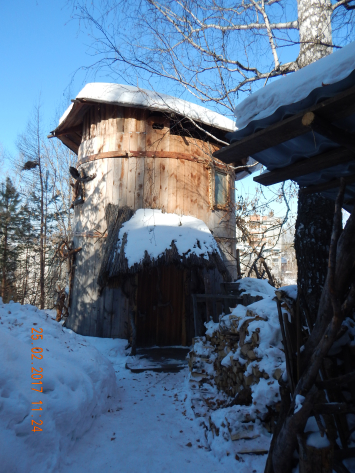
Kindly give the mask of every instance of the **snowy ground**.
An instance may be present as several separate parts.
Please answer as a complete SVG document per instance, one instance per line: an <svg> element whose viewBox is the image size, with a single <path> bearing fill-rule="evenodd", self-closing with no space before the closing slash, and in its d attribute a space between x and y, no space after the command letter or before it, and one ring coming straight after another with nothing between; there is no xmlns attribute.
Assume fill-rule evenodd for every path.
<svg viewBox="0 0 355 473"><path fill-rule="evenodd" d="M204 431L194 417L188 403L187 370L176 373L132 373L123 367L127 359L124 355L124 342L119 340L92 339L93 344L112 361L116 374L118 386L117 392L111 403L110 410L95 421L89 433L77 441L60 472L86 473L100 471L149 473L154 472L164 472L171 473L184 471L194 473L202 471L215 472L226 472L226 462L220 463L206 447ZM233 465L237 463L234 458Z"/></svg>
<svg viewBox="0 0 355 473"><path fill-rule="evenodd" d="M127 358L124 352L125 341L84 337L75 334L54 321L54 314L43 312L34 307L11 303L6 305L0 300L0 352L2 361L0 368L0 471L6 473L64 473L128 472L133 473L170 472L224 472L236 467L240 473L262 473L265 459L246 455L244 460L238 461L231 455L212 450L207 446L201 420L193 418L187 369L178 373L132 373L124 368ZM32 354L43 355L42 359L32 358ZM41 431L31 431L37 424ZM32 411L40 406L43 411ZM44 377L36 375L39 370ZM42 381L38 386L31 384Z"/></svg>

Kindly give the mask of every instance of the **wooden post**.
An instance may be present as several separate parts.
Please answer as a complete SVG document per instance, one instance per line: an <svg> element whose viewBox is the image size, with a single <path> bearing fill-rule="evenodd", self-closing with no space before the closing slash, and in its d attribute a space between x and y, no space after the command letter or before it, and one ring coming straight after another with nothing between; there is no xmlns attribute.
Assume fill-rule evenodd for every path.
<svg viewBox="0 0 355 473"><path fill-rule="evenodd" d="M194 294L192 294L193 306L194 324L194 332L195 337L199 336L198 329L198 320L197 322L198 315L197 302L196 295Z"/></svg>
<svg viewBox="0 0 355 473"><path fill-rule="evenodd" d="M297 436L299 447L299 473L333 473L333 459L334 455L333 446L330 442L328 446L321 448L316 448L310 445L307 445L307 434L303 434Z"/></svg>
<svg viewBox="0 0 355 473"><path fill-rule="evenodd" d="M242 277L241 273L240 260L240 251L238 248L236 251L236 257L237 269L238 279Z"/></svg>
<svg viewBox="0 0 355 473"><path fill-rule="evenodd" d="M136 327L134 319L134 310L132 309L129 310L130 321L132 333L132 344L131 342L132 347L131 352L131 356L135 356L136 354Z"/></svg>
<svg viewBox="0 0 355 473"><path fill-rule="evenodd" d="M294 385L292 375L291 366L292 360L289 359L289 356L288 345L284 327L282 313L281 307L281 303L278 299L277 302L277 306L281 331L282 335L285 352L286 365L288 377L288 380L290 388L291 393L293 394L294 390Z"/></svg>
<svg viewBox="0 0 355 473"><path fill-rule="evenodd" d="M188 284L187 272L186 268L183 273L183 294L182 315L182 333L181 342L182 346L186 346L187 341L186 326L186 312L187 314L186 305L186 296Z"/></svg>
<svg viewBox="0 0 355 473"><path fill-rule="evenodd" d="M300 310L299 297L297 297L296 306L296 320L297 340L297 382L299 381L301 373L300 374L301 358L301 337L302 339L301 329Z"/></svg>

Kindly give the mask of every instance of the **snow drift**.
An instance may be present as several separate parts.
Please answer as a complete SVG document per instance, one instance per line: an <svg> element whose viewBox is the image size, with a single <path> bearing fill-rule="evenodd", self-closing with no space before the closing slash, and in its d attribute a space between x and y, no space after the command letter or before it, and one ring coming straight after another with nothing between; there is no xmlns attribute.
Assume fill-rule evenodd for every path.
<svg viewBox="0 0 355 473"><path fill-rule="evenodd" d="M0 352L2 362L0 366L0 443L2 447L0 457L1 471L8 473L48 473L60 464L62 458L77 439L89 430L95 417L107 409L107 404L116 391L116 377L111 363L98 352L96 348L87 344L85 338L65 329L51 317L51 312L42 311L33 306L14 303L3 304L0 297ZM43 367L43 385L32 385L38 380L31 378L31 371L33 367L38 370ZM31 334L31 328L43 329L43 339L33 340ZM43 359L31 359L33 346L42 349ZM37 422L43 421L42 431L32 431L31 419ZM43 392L32 391L43 387ZM42 411L31 410L42 406ZM31 404L41 400L43 404Z"/></svg>

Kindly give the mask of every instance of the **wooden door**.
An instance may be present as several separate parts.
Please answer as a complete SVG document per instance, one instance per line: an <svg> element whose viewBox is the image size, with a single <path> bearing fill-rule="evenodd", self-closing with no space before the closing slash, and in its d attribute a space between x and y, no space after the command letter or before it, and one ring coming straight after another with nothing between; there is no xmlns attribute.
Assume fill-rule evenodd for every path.
<svg viewBox="0 0 355 473"><path fill-rule="evenodd" d="M184 288L184 271L171 265L169 266L161 266L147 270L139 273L138 282L137 307L136 325L137 331L137 346L180 346L186 343L186 335L184 305L185 301Z"/></svg>

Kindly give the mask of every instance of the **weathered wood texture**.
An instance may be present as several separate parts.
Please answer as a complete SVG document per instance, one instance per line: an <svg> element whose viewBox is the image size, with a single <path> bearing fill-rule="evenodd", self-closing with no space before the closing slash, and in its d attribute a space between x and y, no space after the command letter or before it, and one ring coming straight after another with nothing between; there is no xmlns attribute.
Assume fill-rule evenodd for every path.
<svg viewBox="0 0 355 473"><path fill-rule="evenodd" d="M87 238L77 235L95 231L104 234L106 228L105 209L109 202L121 206L126 205L135 210L142 208L156 208L167 212L193 216L204 221L213 233L223 253L226 264L232 276L236 278L235 245L234 179L231 173L229 180L231 202L225 210L212 210L209 195L209 168L212 164L211 153L220 146L189 136L170 135L169 119L161 115L155 115L146 110L99 104L94 106L85 114L83 125L83 140L79 148L79 161L87 156L122 151L121 157L108 157L90 160L79 166L88 174L96 173L97 177L85 185L84 205L75 207L74 231L75 245L84 248L77 257L71 312L76 317L68 317L67 326L82 334L109 337L127 337L128 303L120 289L105 289L100 297L98 293L97 278L101 262L104 238ZM191 156L196 160L176 159L169 157L123 157L126 151L151 152L169 152L169 156L180 153ZM184 310L192 313L192 302L187 300ZM185 321L186 331L190 334L193 321ZM206 292L220 291L217 282L215 287L206 288ZM170 343L178 343L173 336ZM180 340L186 340L186 334Z"/></svg>
<svg viewBox="0 0 355 473"><path fill-rule="evenodd" d="M173 266L161 266L163 267L154 268L141 272L138 278L138 292L136 325L137 327L137 344L141 346L150 345L159 345L163 346L172 345L182 345L184 310L184 270L177 269Z"/></svg>

